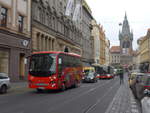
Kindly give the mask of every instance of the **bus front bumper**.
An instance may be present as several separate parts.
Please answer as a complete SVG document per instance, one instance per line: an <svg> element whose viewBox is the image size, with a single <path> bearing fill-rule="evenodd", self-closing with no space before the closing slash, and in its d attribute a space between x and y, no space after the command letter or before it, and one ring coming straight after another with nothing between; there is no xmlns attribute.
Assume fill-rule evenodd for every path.
<svg viewBox="0 0 150 113"><path fill-rule="evenodd" d="M31 88L36 89L39 88L37 89L49 90L47 89L51 90L55 90L58 89L58 85L57 84L53 84L39 83L29 83L28 87Z"/></svg>

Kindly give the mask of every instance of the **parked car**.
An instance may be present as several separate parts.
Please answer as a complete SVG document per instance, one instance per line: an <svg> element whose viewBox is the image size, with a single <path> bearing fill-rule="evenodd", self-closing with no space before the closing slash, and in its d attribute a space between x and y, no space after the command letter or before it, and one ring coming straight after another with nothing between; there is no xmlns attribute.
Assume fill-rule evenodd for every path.
<svg viewBox="0 0 150 113"><path fill-rule="evenodd" d="M150 90L149 89L145 89L144 92L144 97L141 101L142 111L142 113L150 113Z"/></svg>
<svg viewBox="0 0 150 113"><path fill-rule="evenodd" d="M85 75L87 73L91 72L95 72L95 68L93 67L83 67L83 74Z"/></svg>
<svg viewBox="0 0 150 113"><path fill-rule="evenodd" d="M136 72L129 74L129 79L128 80L129 86L132 90L134 85L135 85L136 81L136 75L139 73L134 73Z"/></svg>
<svg viewBox="0 0 150 113"><path fill-rule="evenodd" d="M94 83L98 81L97 76L96 78L96 73L94 72L89 72L87 73L86 73L82 79L83 82L93 82Z"/></svg>
<svg viewBox="0 0 150 113"><path fill-rule="evenodd" d="M4 93L8 92L7 91L10 87L10 80L7 74L3 73L0 73L0 93L4 94Z"/></svg>
<svg viewBox="0 0 150 113"><path fill-rule="evenodd" d="M143 91L146 89L149 89L150 87L150 75L142 73L139 73L136 77L136 82L134 86L133 85L133 89L132 89L135 96L138 100L141 100L142 99L144 95Z"/></svg>

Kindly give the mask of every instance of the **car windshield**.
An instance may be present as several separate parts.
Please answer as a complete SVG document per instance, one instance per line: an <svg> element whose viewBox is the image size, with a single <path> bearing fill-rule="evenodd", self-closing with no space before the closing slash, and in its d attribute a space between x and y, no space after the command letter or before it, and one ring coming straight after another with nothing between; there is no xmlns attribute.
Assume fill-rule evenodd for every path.
<svg viewBox="0 0 150 113"><path fill-rule="evenodd" d="M32 55L30 65L29 73L34 76L43 76L41 77L45 76L49 76L56 73L56 54L34 54L36 55Z"/></svg>
<svg viewBox="0 0 150 113"><path fill-rule="evenodd" d="M0 79L7 79L8 77L9 76L5 73L0 73Z"/></svg>
<svg viewBox="0 0 150 113"><path fill-rule="evenodd" d="M94 73L93 72L89 72L88 75L88 77L94 77Z"/></svg>
<svg viewBox="0 0 150 113"><path fill-rule="evenodd" d="M84 70L84 73L89 73L90 70Z"/></svg>

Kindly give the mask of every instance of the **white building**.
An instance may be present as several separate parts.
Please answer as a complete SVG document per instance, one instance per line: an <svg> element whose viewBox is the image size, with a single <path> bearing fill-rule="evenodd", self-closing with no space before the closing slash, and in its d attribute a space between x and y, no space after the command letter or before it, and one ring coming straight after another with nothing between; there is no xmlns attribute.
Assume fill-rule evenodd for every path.
<svg viewBox="0 0 150 113"><path fill-rule="evenodd" d="M120 65L120 54L121 50L120 52L120 46L112 46L110 50L111 56L111 65L114 66Z"/></svg>
<svg viewBox="0 0 150 113"><path fill-rule="evenodd" d="M93 27L92 32L92 36L94 40L94 56L93 54L95 64L99 64L100 56L100 37L99 30L99 26L94 19L93 21L92 19L92 25Z"/></svg>

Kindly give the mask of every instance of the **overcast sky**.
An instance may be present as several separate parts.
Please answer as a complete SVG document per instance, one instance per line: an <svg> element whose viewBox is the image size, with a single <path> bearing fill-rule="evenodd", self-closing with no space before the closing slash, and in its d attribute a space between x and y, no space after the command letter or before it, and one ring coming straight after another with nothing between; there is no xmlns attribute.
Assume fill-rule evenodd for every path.
<svg viewBox="0 0 150 113"><path fill-rule="evenodd" d="M137 39L141 37L142 36L146 35L148 27L149 29L150 27L150 0L86 0L92 11L93 16L97 21L99 23L102 25L103 25L105 32L106 30L106 35L109 40L110 40L111 44L111 46L114 45L119 45L118 34L120 27L118 24L124 20L125 11L126 11L128 20L130 25L130 28L133 29L134 39L133 44L133 48L136 49L137 47Z"/></svg>

